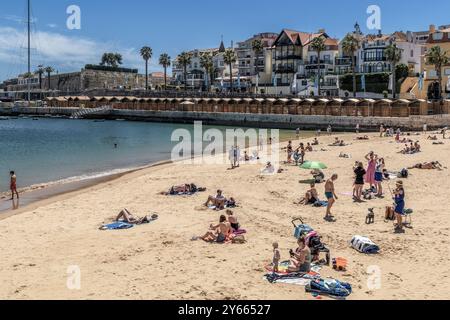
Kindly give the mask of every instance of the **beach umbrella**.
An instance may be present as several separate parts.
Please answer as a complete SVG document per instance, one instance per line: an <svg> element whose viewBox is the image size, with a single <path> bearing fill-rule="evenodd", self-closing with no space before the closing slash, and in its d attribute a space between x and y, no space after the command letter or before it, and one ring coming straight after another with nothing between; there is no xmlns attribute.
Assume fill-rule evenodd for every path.
<svg viewBox="0 0 450 320"><path fill-rule="evenodd" d="M327 169L327 166L324 164L320 162L310 161L308 161L299 167L302 169L309 169L307 170L316 169Z"/></svg>

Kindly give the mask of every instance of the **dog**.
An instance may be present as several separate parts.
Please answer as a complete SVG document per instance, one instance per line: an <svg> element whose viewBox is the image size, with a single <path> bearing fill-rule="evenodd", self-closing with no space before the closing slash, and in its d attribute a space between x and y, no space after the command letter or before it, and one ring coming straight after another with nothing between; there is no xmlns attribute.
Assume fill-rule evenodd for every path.
<svg viewBox="0 0 450 320"><path fill-rule="evenodd" d="M371 224L375 223L375 217L374 208L370 208L369 207L368 212L366 219L366 224Z"/></svg>

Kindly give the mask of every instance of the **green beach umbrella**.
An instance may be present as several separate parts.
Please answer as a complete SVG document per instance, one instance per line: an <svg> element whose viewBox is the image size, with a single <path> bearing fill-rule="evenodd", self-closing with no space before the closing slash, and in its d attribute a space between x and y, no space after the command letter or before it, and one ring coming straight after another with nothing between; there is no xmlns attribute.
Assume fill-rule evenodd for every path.
<svg viewBox="0 0 450 320"><path fill-rule="evenodd" d="M299 167L303 169L309 169L307 170L314 169L327 169L327 166L324 164L320 162L311 161L308 161Z"/></svg>

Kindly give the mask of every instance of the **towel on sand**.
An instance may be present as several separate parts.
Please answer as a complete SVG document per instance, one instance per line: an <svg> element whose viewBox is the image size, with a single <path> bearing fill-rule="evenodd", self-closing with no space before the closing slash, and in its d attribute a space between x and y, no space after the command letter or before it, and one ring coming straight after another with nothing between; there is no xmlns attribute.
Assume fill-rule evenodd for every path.
<svg viewBox="0 0 450 320"><path fill-rule="evenodd" d="M135 225L123 222L116 222L109 224L105 225L100 228L102 230L120 230L133 228L134 226Z"/></svg>

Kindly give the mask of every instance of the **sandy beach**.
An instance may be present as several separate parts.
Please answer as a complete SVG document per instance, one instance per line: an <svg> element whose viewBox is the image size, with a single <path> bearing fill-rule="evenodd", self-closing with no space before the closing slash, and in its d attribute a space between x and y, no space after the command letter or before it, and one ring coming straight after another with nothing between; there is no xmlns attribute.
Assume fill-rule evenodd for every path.
<svg viewBox="0 0 450 320"><path fill-rule="evenodd" d="M0 239L2 255L0 262L0 299L238 299L313 300L300 285L271 284L263 279L265 267L272 259L272 242L279 241L283 259L289 259L288 250L296 247L291 219L299 215L323 236L323 242L331 249L332 257L343 257L349 260L348 271L339 273L326 266L320 272L323 277L332 277L352 284L354 292L348 299L449 299L450 286L448 250L450 243L450 224L446 202L450 175L448 170L411 170L409 178L404 180L407 208L414 208L413 227L402 234L394 234L393 222L384 222L385 207L392 204L391 196L362 203L354 203L351 195L353 183L353 165L372 150L386 159L387 169L397 171L421 162L438 161L447 167L450 154L450 140L445 140L443 145L434 145L423 135L411 137L421 142L423 152L413 155L398 154L404 145L395 143L393 138L379 138L379 134L370 134L370 141L355 141L355 135L340 135L351 145L344 147L328 147L335 137L320 137L322 151L307 153L307 160L321 161L329 165L325 175L340 174L336 186L339 199L333 211L338 221L330 223L324 221L325 209L293 204L307 191L308 186L298 181L311 178L309 171L290 165L284 165L285 172L272 176L259 176L261 164L247 165L228 171L228 165L184 166L177 164L167 164L134 172L111 181L35 203L17 212L0 216ZM228 196L236 198L239 205L234 211L247 233L247 243L242 245L219 245L191 240L192 236L204 234L211 223L217 223L220 213L201 208L207 197L220 188ZM122 231L98 231L101 225L111 221L125 207L137 215L159 214L159 221ZM187 181L208 188L207 192L188 197L167 197L157 193ZM353 235L367 236L381 247L379 255L364 255L348 247ZM81 273L81 290L70 290L67 286L69 266L79 266ZM381 288L374 290L368 288L370 266L378 266L381 273ZM375 208L375 224L365 225L367 208ZM350 159L338 158L341 152L352 155ZM323 198L324 185L317 186L319 193Z"/></svg>

